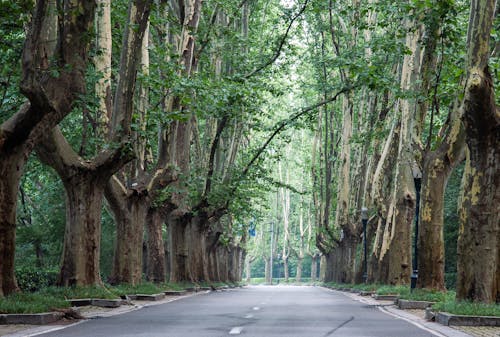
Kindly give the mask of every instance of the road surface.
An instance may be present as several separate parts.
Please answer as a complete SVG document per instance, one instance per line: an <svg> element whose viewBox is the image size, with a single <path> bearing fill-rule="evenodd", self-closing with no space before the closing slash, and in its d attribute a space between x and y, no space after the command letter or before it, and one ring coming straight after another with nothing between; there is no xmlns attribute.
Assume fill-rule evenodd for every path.
<svg viewBox="0 0 500 337"><path fill-rule="evenodd" d="M50 337L67 336L110 337L114 336L127 337L151 337L155 336L174 337L217 337L232 336L261 337L333 337L337 336L350 337L427 337L435 335L412 324L384 313L376 307L353 300L344 294L318 287L270 286L252 286L241 289L214 292L185 298L169 303L145 308L124 314L106 318L95 319L71 326L65 329L40 335Z"/></svg>

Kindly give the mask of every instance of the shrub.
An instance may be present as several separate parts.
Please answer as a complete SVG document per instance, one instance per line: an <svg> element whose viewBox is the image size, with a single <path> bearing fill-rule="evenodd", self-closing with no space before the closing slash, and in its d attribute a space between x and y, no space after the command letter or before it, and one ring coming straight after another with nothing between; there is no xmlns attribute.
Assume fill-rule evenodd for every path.
<svg viewBox="0 0 500 337"><path fill-rule="evenodd" d="M447 289L456 289L456 285L457 275L456 273L445 273L445 285Z"/></svg>
<svg viewBox="0 0 500 337"><path fill-rule="evenodd" d="M32 292L40 290L47 287L55 285L57 280L58 274L58 270L47 270L35 269L26 267L16 269L16 278L19 286L21 290L28 292Z"/></svg>

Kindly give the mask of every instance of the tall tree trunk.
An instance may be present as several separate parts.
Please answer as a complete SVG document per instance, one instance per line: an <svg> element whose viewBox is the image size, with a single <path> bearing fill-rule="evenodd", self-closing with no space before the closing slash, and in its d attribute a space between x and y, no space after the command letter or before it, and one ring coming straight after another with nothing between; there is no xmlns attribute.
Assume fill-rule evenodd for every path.
<svg viewBox="0 0 500 337"><path fill-rule="evenodd" d="M102 285L100 274L100 264L101 212L102 208L103 188L102 178L94 172L87 172L83 174L76 175L67 180L63 181L66 193L66 213L67 225L65 231L61 269L58 284L64 286L77 286Z"/></svg>
<svg viewBox="0 0 500 337"><path fill-rule="evenodd" d="M169 225L169 236L170 258L171 271L170 272L170 282L175 283L183 282L188 280L187 261L188 256L187 247L188 243L185 234L187 224L183 221L181 217L171 214L169 219L167 220Z"/></svg>
<svg viewBox="0 0 500 337"><path fill-rule="evenodd" d="M16 225L16 205L19 182L23 171L22 169L25 163L25 155L23 150L20 149L7 156L0 155L0 227L0 298L19 290L15 278L14 267L15 247Z"/></svg>
<svg viewBox="0 0 500 337"><path fill-rule="evenodd" d="M368 280L382 283L386 282L384 276L387 269L386 261L383 260L383 251L384 233L386 230L386 226L391 199L387 197L390 193L393 187L394 181L395 166L393 164L397 157L399 135L400 133L400 121L396 120L393 125L386 140L380 159L375 170L373 178L372 199L377 210L378 218L378 223L370 259L370 267L368 271Z"/></svg>
<svg viewBox="0 0 500 337"><path fill-rule="evenodd" d="M395 174L392 178L393 184L390 199L391 200L386 217L385 226L380 253L380 258L387 268L381 274L383 283L396 284L405 284L409 282L411 273L411 229L415 213L416 197L412 173L412 169L415 165L415 158L413 146L414 142L413 135L414 116L410 99L400 99L398 103L401 114L401 127L398 142L397 158L395 168ZM403 91L415 90L417 76L421 59L421 52L418 41L421 35L421 29L408 19L409 31L406 38L406 46L412 52L405 56L403 61L400 86Z"/></svg>
<svg viewBox="0 0 500 337"><path fill-rule="evenodd" d="M133 285L138 284L142 281L143 259L143 240L144 226L149 205L148 196L137 192L128 194L114 176L109 181L106 187L106 196L108 203L113 214L116 226L116 243L114 251L113 264L112 272L108 281L113 284L127 283Z"/></svg>
<svg viewBox="0 0 500 337"><path fill-rule="evenodd" d="M418 260L419 262L419 274L417 283L417 287L441 290L445 289L444 274L444 235L443 231L444 217L444 195L448 179L454 167L463 160L464 156L465 134L460 120L458 116L454 116L449 132L438 149L432 152L428 152L424 155L423 168L422 193L420 217L419 240L418 238L419 252Z"/></svg>
<svg viewBox="0 0 500 337"><path fill-rule="evenodd" d="M61 270L59 281L60 285L100 285L99 258L102 202L105 184L115 170L123 165L129 159L118 152L106 152L93 161L85 162L75 153L57 126L47 136L37 147L36 151L40 160L44 163L54 168L62 181L66 192L66 223Z"/></svg>
<svg viewBox="0 0 500 337"><path fill-rule="evenodd" d="M31 101L22 105L19 111L0 126L0 271L0 297L10 294L18 290L14 273L16 214L17 193L20 180L27 158L39 140L72 110L73 104L78 95L84 92L85 83L84 79L89 43L88 39L82 39L83 35L90 34L95 5L93 1L80 0L70 6L69 2L64 1L59 12L55 11L56 1L36 1L31 26L27 35L23 50L22 63L23 74L20 86L22 93ZM58 77L49 76L49 69L56 69L59 73ZM81 9L74 12L73 5ZM51 57L57 54L57 60Z"/></svg>
<svg viewBox="0 0 500 337"><path fill-rule="evenodd" d="M316 282L317 280L317 276L318 272L317 268L318 264L319 254L313 254L311 258L311 282Z"/></svg>
<svg viewBox="0 0 500 337"><path fill-rule="evenodd" d="M147 277L148 281L156 283L164 283L166 280L166 261L163 236L163 226L165 222L164 218L159 209L149 209L146 225L147 241Z"/></svg>
<svg viewBox="0 0 500 337"><path fill-rule="evenodd" d="M457 284L457 298L491 303L500 301L500 177L500 129L500 110L495 104L493 82L488 68L489 52L489 42L496 2L491 0L472 0L471 6L467 44L468 48L467 63L467 79L464 99L462 107L466 141L468 148L466 166L463 179L460 214L460 227L458 245Z"/></svg>
<svg viewBox="0 0 500 337"><path fill-rule="evenodd" d="M264 258L265 272L265 282L268 284L272 283L271 282L272 274L271 276L270 265L270 259L268 258Z"/></svg>

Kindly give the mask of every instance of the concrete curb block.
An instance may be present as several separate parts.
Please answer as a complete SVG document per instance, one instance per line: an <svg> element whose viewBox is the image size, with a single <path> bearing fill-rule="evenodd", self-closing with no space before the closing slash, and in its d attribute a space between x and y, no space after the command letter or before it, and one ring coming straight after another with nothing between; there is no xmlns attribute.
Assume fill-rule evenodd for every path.
<svg viewBox="0 0 500 337"><path fill-rule="evenodd" d="M58 312L47 312L49 313L29 314L0 314L0 324L19 324L38 325L42 325L52 323L61 319L65 314Z"/></svg>
<svg viewBox="0 0 500 337"><path fill-rule="evenodd" d="M122 305L123 304L123 300L119 299L100 299L87 298L83 299L71 299L66 301L70 302L71 306L76 307L89 306L89 305L108 308L116 308Z"/></svg>
<svg viewBox="0 0 500 337"><path fill-rule="evenodd" d="M166 295L170 295L177 296L184 295L188 292L184 290L176 291L168 290L163 292Z"/></svg>
<svg viewBox="0 0 500 337"><path fill-rule="evenodd" d="M420 309L424 310L429 307L433 305L435 302L423 301L419 301L407 300L399 299L397 304L400 309Z"/></svg>
<svg viewBox="0 0 500 337"><path fill-rule="evenodd" d="M399 295L379 295L375 294L371 296L376 300L385 301L395 301L399 299Z"/></svg>
<svg viewBox="0 0 500 337"><path fill-rule="evenodd" d="M150 301L157 301L161 300L165 298L165 294L163 293L159 293L161 294L150 294L152 295L144 294L139 294L135 295L135 300Z"/></svg>
<svg viewBox="0 0 500 337"><path fill-rule="evenodd" d="M374 292L370 291L362 291L358 294L361 296L371 296L375 294Z"/></svg>
<svg viewBox="0 0 500 337"><path fill-rule="evenodd" d="M488 316L476 316L460 315L456 315L445 312L438 312L435 317L436 317L436 322L448 326L485 326L500 327L500 317Z"/></svg>

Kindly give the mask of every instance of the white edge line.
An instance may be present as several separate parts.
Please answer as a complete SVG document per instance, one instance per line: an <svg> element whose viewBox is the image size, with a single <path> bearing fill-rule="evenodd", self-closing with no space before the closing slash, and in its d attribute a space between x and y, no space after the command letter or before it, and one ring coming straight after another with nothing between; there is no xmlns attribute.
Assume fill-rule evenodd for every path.
<svg viewBox="0 0 500 337"><path fill-rule="evenodd" d="M384 308L379 306L378 309L383 312L396 318L403 320L416 326L421 329L431 333L432 334L438 337L449 337L446 335L444 335L440 333L426 327L417 322L411 320L402 316L393 313Z"/></svg>

